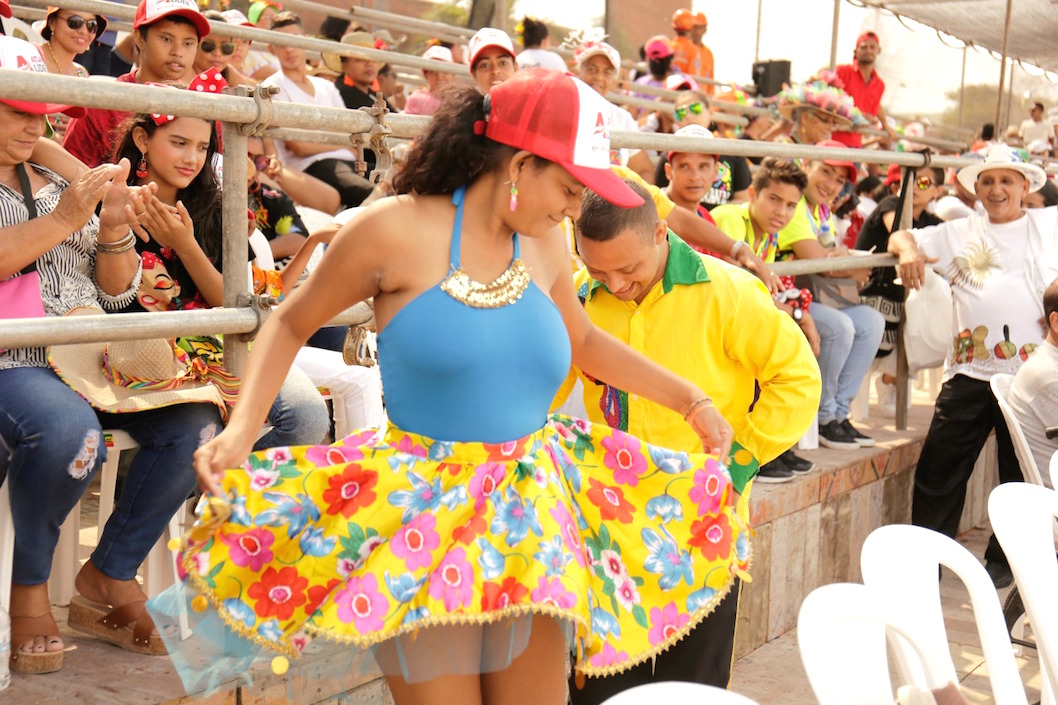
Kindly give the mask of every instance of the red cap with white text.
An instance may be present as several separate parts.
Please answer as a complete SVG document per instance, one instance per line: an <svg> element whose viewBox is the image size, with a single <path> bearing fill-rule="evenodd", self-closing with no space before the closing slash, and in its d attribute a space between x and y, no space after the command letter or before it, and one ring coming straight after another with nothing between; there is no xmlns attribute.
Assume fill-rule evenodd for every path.
<svg viewBox="0 0 1058 705"><path fill-rule="evenodd" d="M179 16L191 21L198 33L200 39L210 33L210 24L208 19L198 10L198 6L194 0L140 0L136 10L133 25L134 30L172 16Z"/></svg>
<svg viewBox="0 0 1058 705"><path fill-rule="evenodd" d="M0 68L43 73L49 73L38 48L30 43L18 38L0 35ZM53 103L45 103L5 98L0 101L17 110L39 115L63 113L72 117L82 117L85 113L85 108Z"/></svg>

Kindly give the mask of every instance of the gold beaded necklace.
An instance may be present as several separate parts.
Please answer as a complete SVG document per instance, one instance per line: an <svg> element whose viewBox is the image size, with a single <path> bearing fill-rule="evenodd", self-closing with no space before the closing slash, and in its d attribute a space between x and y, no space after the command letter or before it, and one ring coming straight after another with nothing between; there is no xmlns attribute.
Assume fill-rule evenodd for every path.
<svg viewBox="0 0 1058 705"><path fill-rule="evenodd" d="M47 45L48 52L55 66L59 69L60 73L65 75L76 76L76 71L73 66L74 62L71 60L69 69L63 69L54 52L51 42L49 41L45 42L46 47Z"/></svg>

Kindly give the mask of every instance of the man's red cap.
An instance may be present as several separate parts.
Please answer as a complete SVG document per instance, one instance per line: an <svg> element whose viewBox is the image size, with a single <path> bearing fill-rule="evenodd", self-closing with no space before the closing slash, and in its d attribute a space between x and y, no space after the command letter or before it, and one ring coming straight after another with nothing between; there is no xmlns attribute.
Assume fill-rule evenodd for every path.
<svg viewBox="0 0 1058 705"><path fill-rule="evenodd" d="M0 16L8 18L12 18L12 12L8 0L0 0Z"/></svg>
<svg viewBox="0 0 1058 705"><path fill-rule="evenodd" d="M171 16L179 16L188 20L195 26L200 39L210 33L210 22L199 10L195 0L140 0L134 17L133 28L135 30Z"/></svg>
<svg viewBox="0 0 1058 705"><path fill-rule="evenodd" d="M856 48L865 41L870 39L876 42L880 46L880 40L878 35L873 31L867 31L858 36L856 43Z"/></svg>

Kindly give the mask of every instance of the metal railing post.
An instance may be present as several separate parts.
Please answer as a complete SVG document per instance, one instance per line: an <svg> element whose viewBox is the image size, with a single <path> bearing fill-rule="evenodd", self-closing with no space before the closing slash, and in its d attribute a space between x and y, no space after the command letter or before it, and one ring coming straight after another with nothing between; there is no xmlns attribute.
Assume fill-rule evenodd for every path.
<svg viewBox="0 0 1058 705"><path fill-rule="evenodd" d="M246 304L249 287L247 268L248 234L247 161L247 137L239 123L222 122L223 155L223 178L227 188L223 188L223 304L225 308L235 308ZM231 373L242 375L248 355L248 343L254 332L247 334L231 334L224 338L224 365ZM246 87L239 87L238 95L247 95Z"/></svg>

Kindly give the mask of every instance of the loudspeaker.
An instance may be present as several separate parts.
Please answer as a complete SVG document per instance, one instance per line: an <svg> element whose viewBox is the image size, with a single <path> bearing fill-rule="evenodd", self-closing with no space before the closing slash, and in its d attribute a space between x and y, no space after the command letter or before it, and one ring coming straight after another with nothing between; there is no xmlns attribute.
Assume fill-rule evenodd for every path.
<svg viewBox="0 0 1058 705"><path fill-rule="evenodd" d="M753 63L752 74L753 81L757 88L757 94L760 98L773 96L782 90L783 84L790 82L791 62L787 60L767 60Z"/></svg>

